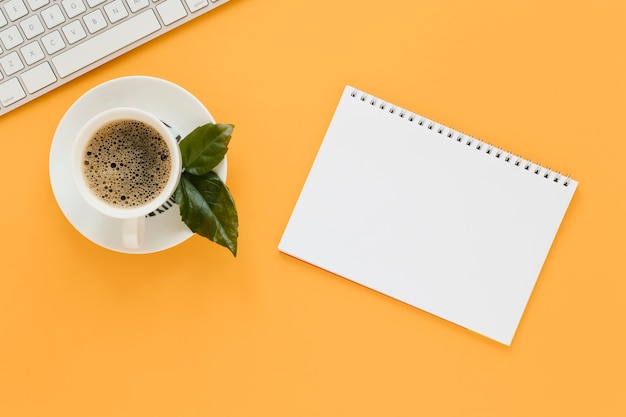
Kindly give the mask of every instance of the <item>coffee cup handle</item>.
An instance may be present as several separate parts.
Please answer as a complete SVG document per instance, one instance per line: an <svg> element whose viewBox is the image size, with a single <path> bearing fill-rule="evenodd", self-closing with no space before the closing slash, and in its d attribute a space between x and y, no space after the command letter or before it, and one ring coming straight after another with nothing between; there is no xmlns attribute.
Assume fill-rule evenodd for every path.
<svg viewBox="0 0 626 417"><path fill-rule="evenodd" d="M137 249L141 247L143 241L144 233L145 217L141 216L141 217L123 220L122 229L122 238L124 247L131 249Z"/></svg>

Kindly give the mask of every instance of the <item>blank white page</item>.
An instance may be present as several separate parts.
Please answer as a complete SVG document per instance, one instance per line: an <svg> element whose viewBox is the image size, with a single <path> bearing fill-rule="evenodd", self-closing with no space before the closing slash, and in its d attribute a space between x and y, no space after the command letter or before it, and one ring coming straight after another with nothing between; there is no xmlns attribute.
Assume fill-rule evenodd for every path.
<svg viewBox="0 0 626 417"><path fill-rule="evenodd" d="M280 251L510 346L510 344L559 226L577 186L577 182L391 104L349 86L345 89L279 244Z"/></svg>

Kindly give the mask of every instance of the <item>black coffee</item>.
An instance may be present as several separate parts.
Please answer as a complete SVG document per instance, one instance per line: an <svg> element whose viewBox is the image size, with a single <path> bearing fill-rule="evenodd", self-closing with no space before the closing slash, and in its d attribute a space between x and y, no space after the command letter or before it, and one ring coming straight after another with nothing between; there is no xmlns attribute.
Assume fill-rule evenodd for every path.
<svg viewBox="0 0 626 417"><path fill-rule="evenodd" d="M152 127L137 120L124 119L112 122L99 129L93 136L85 148L83 174L89 187L93 193L109 204L117 207L132 208L145 205L158 196L164 188L170 175L171 165L167 144L160 134Z"/></svg>

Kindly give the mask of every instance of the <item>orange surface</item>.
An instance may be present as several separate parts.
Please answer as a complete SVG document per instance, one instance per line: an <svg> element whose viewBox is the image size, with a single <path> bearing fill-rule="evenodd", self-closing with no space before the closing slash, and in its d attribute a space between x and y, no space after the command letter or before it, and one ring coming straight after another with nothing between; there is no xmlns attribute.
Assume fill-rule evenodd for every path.
<svg viewBox="0 0 626 417"><path fill-rule="evenodd" d="M2 238L2 271L0 281L0 416L460 416L626 416L626 244L626 174L623 167L626 150L622 123L626 106L626 57L624 53L626 3L619 1L574 2L426 1L416 0L312 2L285 0L235 0L0 119L0 134L4 148L0 172L3 195ZM572 175L580 183L510 349L277 252L277 245L342 90L347 83L431 118ZM150 75L173 81L196 95L219 121L237 125L229 153L228 184L236 200L241 220L238 258L199 236L165 252L136 256L107 251L85 239L68 223L55 202L48 179L48 156L53 133L64 112L83 92L105 81L127 75Z"/></svg>

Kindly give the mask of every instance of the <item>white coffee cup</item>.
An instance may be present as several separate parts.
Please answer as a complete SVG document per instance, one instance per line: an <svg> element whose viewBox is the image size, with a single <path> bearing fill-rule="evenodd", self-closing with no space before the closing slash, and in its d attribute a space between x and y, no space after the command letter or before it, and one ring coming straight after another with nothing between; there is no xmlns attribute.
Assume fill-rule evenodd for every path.
<svg viewBox="0 0 626 417"><path fill-rule="evenodd" d="M121 235L123 244L126 248L135 249L141 247L144 231L145 216L167 202L173 194L180 179L182 167L182 159L176 138L170 129L157 117L145 111L130 107L120 107L107 110L94 116L83 125L76 136L71 154L72 174L79 194L88 204L103 215L122 220ZM123 133L119 133L104 146L107 152L95 151L92 148L94 136L106 126L128 124L122 121L136 121L153 128L163 141L156 139L134 139ZM118 140L125 145L130 143L141 144L151 143L155 145L145 149L134 148L123 150L117 144ZM157 186L147 185L148 178L156 173L163 178ZM130 167L135 167L133 180L128 178ZM128 127L116 132L128 132ZM91 165L91 171L86 171L85 167ZM98 152L98 158L94 156L93 152ZM88 146L92 153L87 155ZM144 133L144 127L138 130ZM160 155L160 161L154 155ZM154 150L160 146L161 151ZM138 194L130 195L133 191Z"/></svg>

